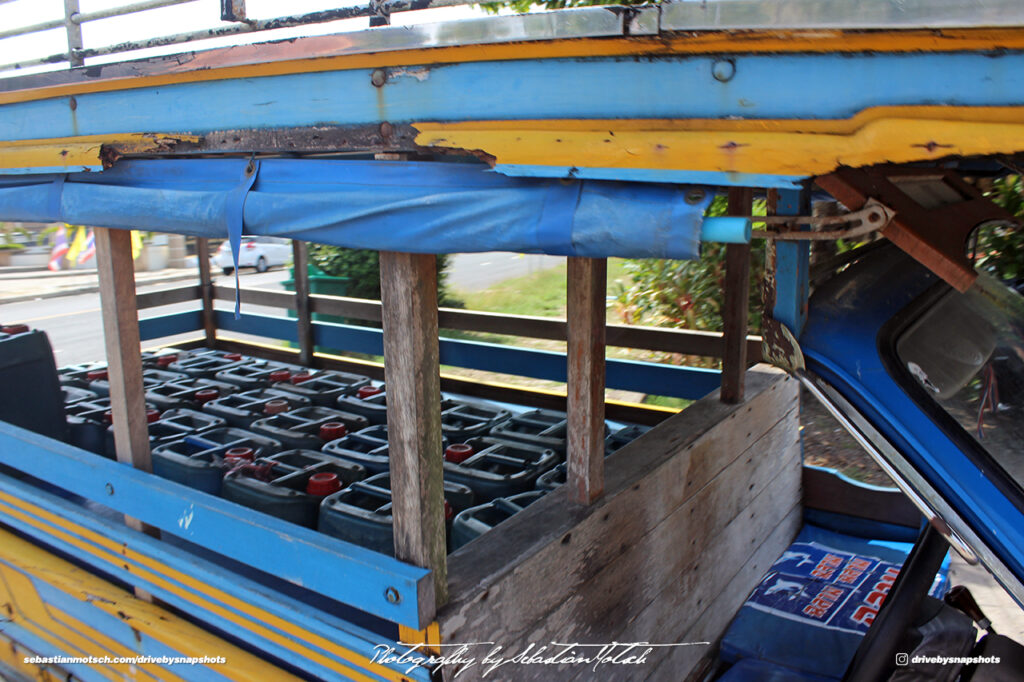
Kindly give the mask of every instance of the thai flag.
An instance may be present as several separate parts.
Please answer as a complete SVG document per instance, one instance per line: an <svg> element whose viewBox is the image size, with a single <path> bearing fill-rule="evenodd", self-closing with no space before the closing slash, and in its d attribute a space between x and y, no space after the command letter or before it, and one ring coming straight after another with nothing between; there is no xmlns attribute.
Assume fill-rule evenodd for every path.
<svg viewBox="0 0 1024 682"><path fill-rule="evenodd" d="M61 262L65 255L68 251L69 247L67 240L65 227L61 226L56 233L54 247L53 247L48 265L48 269L52 271L57 271L61 269Z"/></svg>
<svg viewBox="0 0 1024 682"><path fill-rule="evenodd" d="M85 263L93 257L95 253L95 239L94 232L91 228L88 233L84 249L81 252L78 257L77 264L81 265Z"/></svg>

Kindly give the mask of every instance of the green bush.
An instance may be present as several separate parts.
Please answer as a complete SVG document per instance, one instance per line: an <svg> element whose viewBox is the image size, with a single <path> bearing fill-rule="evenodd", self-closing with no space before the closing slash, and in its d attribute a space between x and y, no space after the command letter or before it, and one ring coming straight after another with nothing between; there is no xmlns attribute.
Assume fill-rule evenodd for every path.
<svg viewBox="0 0 1024 682"><path fill-rule="evenodd" d="M624 323L641 323L701 330L721 331L722 327L722 315L726 244L704 243L701 248L701 258L689 261L660 259L633 259L626 261L625 268L632 280L628 287L620 283L616 292L616 305ZM760 289L764 271L765 255L763 241L757 240L751 251L749 326L752 333L759 333L761 325L761 300ZM720 216L726 214L727 198L720 195L715 198L707 211L707 216ZM764 215L764 201L757 201L754 208L754 214Z"/></svg>
<svg viewBox="0 0 1024 682"><path fill-rule="evenodd" d="M319 244L310 244L309 252L311 261L327 275L349 278L346 295L350 297L380 300L380 275L379 252L372 250L362 250ZM452 295L448 287L447 274L450 259L449 255L437 255L438 283L438 301L440 306L462 308L464 304Z"/></svg>
<svg viewBox="0 0 1024 682"><path fill-rule="evenodd" d="M1005 281L1018 282L1024 278L1024 230L1016 226L996 225L978 230L974 247L976 267L986 271ZM987 194L989 199L1019 218L1024 216L1024 181L1020 175L1010 175L993 181L992 188Z"/></svg>

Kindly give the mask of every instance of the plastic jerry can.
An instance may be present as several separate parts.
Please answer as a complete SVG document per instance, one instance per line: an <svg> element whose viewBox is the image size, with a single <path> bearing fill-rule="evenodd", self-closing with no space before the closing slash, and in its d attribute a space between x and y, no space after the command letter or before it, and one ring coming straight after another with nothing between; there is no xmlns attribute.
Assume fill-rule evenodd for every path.
<svg viewBox="0 0 1024 682"><path fill-rule="evenodd" d="M180 439L189 435L201 433L207 430L225 426L227 422L220 418L190 409L180 408L166 411L161 414L158 410L149 410L147 414L150 420L148 427L149 437L151 448ZM106 455L112 459L116 459L116 445L113 426L107 428L106 447Z"/></svg>
<svg viewBox="0 0 1024 682"><path fill-rule="evenodd" d="M302 366L276 362L253 359L251 362L230 367L219 372L214 376L218 380L237 385L243 391L264 388L273 384L288 381L294 376L303 374L306 370Z"/></svg>
<svg viewBox="0 0 1024 682"><path fill-rule="evenodd" d="M472 438L486 435L491 427L510 418L512 414L507 410L497 406L478 401L469 401L447 398L442 400L441 407L441 426L443 435L452 443L460 443Z"/></svg>
<svg viewBox="0 0 1024 682"><path fill-rule="evenodd" d="M141 353L142 364L145 369L164 369L177 360L180 354L187 353L174 348L166 348L153 351L145 351Z"/></svg>
<svg viewBox="0 0 1024 682"><path fill-rule="evenodd" d="M261 388L221 397L203 404L203 411L225 419L230 425L247 429L253 421L277 414L310 406L310 400L294 393L273 388Z"/></svg>
<svg viewBox="0 0 1024 682"><path fill-rule="evenodd" d="M387 435L386 431L378 426L368 428L345 436L326 443L322 448L323 452L362 465L370 474L377 474L387 472L389 467L389 455Z"/></svg>
<svg viewBox="0 0 1024 682"><path fill-rule="evenodd" d="M347 488L324 499L321 505L317 527L320 532L389 555L394 556L394 544L390 475L378 474L360 482L353 483ZM455 515L455 505L472 499L472 492L460 485L444 481L446 531Z"/></svg>
<svg viewBox="0 0 1024 682"><path fill-rule="evenodd" d="M181 408L200 409L206 403L238 392L238 386L206 378L190 378L186 380L170 382L152 387L146 390L146 400L162 410Z"/></svg>
<svg viewBox="0 0 1024 682"><path fill-rule="evenodd" d="M106 443L106 433L111 422L107 420L107 415L111 409L110 400L106 397L95 397L97 398L79 400L65 406L66 432L66 441L70 444L88 451L105 456L107 452ZM147 404L147 409L154 407Z"/></svg>
<svg viewBox="0 0 1024 682"><path fill-rule="evenodd" d="M520 442L556 451L564 455L566 448L566 439L567 417L566 413L552 410L537 409L518 415L514 415L509 419L494 426L491 430L490 435L502 439Z"/></svg>
<svg viewBox="0 0 1024 682"><path fill-rule="evenodd" d="M531 504L545 495L546 491L535 490L523 493L506 498L497 498L485 504L468 509L458 514L452 524L451 539L452 551L456 550L485 533Z"/></svg>
<svg viewBox="0 0 1024 682"><path fill-rule="evenodd" d="M215 495L220 493L222 479L232 460L243 459L251 461L274 454L284 448L280 442L245 430L229 427L221 427L185 437L156 447L152 452L153 473L160 476Z"/></svg>
<svg viewBox="0 0 1024 682"><path fill-rule="evenodd" d="M31 330L25 325L6 325L7 332L4 339L0 340L0 384L5 388L0 394L0 420L47 436L64 439L66 432L63 397L52 350L47 336L43 331Z"/></svg>
<svg viewBox="0 0 1024 682"><path fill-rule="evenodd" d="M274 438L290 448L319 450L328 442L335 440L355 431L359 431L367 427L367 420L361 416L319 406L311 406L289 411L285 411L254 421L249 428L253 431Z"/></svg>
<svg viewBox="0 0 1024 682"><path fill-rule="evenodd" d="M605 449L607 454L613 453L649 431L652 427L640 425L629 425L615 431L606 437L605 442Z"/></svg>
<svg viewBox="0 0 1024 682"><path fill-rule="evenodd" d="M258 466L248 467L243 464L232 469L224 477L221 496L232 501L305 527L316 528L320 503L328 496L367 476L365 469L357 464L349 462L315 451L294 449L285 451L257 461Z"/></svg>
<svg viewBox="0 0 1024 682"><path fill-rule="evenodd" d="M272 384L275 388L291 391L310 400L312 404L323 406L334 406L340 396L355 392L362 387L370 384L370 379L366 376L337 371L319 371L307 370L299 374L292 375L288 380Z"/></svg>
<svg viewBox="0 0 1024 682"><path fill-rule="evenodd" d="M165 383L190 380L189 376L181 373L168 371L156 368L144 368L142 374L143 384L145 391ZM97 370L95 374L102 372L102 377L89 382L88 387L99 395L105 396L109 396L110 392L110 385L106 370Z"/></svg>
<svg viewBox="0 0 1024 682"><path fill-rule="evenodd" d="M88 389L91 382L100 379L105 379L107 375L107 368L106 363L95 362L91 363L83 363L71 365L67 365L57 369L59 382L63 385L69 385L78 387Z"/></svg>
<svg viewBox="0 0 1024 682"><path fill-rule="evenodd" d="M253 362L255 359L236 353L214 350L198 350L178 353L178 358L173 362L169 363L166 368L171 371L183 373L193 377L213 378L216 373L226 369Z"/></svg>
<svg viewBox="0 0 1024 682"><path fill-rule="evenodd" d="M466 485L474 491L478 500L486 501L499 497L506 497L530 490L540 475L557 465L563 459L561 455L550 449L524 443L489 437L471 439L464 444L453 444L445 449L444 475L445 479Z"/></svg>
<svg viewBox="0 0 1024 682"><path fill-rule="evenodd" d="M82 388L69 384L61 384L62 400L65 406L71 405L86 400L94 400L100 397L98 394L90 390Z"/></svg>
<svg viewBox="0 0 1024 682"><path fill-rule="evenodd" d="M350 412L364 416L372 424L378 425L385 424L387 419L386 406L386 389L383 384L379 385L368 384L360 387L352 393L339 396L336 403L338 408Z"/></svg>

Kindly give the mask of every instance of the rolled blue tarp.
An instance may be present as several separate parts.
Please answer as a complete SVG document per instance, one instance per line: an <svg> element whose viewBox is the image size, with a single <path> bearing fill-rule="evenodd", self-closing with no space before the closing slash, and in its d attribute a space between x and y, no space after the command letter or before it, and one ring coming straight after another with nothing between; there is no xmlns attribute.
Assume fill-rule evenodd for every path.
<svg viewBox="0 0 1024 682"><path fill-rule="evenodd" d="M502 251L593 257L644 257L688 259L698 257L704 213L713 195L702 188L666 184L515 178L493 173L486 165L469 163L298 159L188 159L184 160L128 160L100 173L0 176L0 220L67 223L226 238L231 231L298 239L353 248L431 253Z"/></svg>

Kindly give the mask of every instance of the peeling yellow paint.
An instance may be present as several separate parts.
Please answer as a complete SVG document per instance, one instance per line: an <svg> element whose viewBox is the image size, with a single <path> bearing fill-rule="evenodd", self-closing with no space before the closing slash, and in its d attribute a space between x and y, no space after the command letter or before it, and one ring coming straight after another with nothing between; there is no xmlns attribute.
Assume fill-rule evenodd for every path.
<svg viewBox="0 0 1024 682"><path fill-rule="evenodd" d="M787 175L816 175L829 172L842 165L859 166L886 162L901 163L937 159L953 155L967 156L1024 151L1024 107L883 107L871 109L845 120L544 120L443 123L425 122L412 124L419 132L415 143L425 147L480 150L495 157L498 164L695 171Z"/></svg>
<svg viewBox="0 0 1024 682"><path fill-rule="evenodd" d="M192 135L165 135L141 133L124 133L112 135L100 135L0 142L0 170L41 168L50 169L61 169L68 172L102 169L103 165L102 151L105 146L111 146L120 154L158 153L172 151L180 144L198 144L203 138Z"/></svg>

